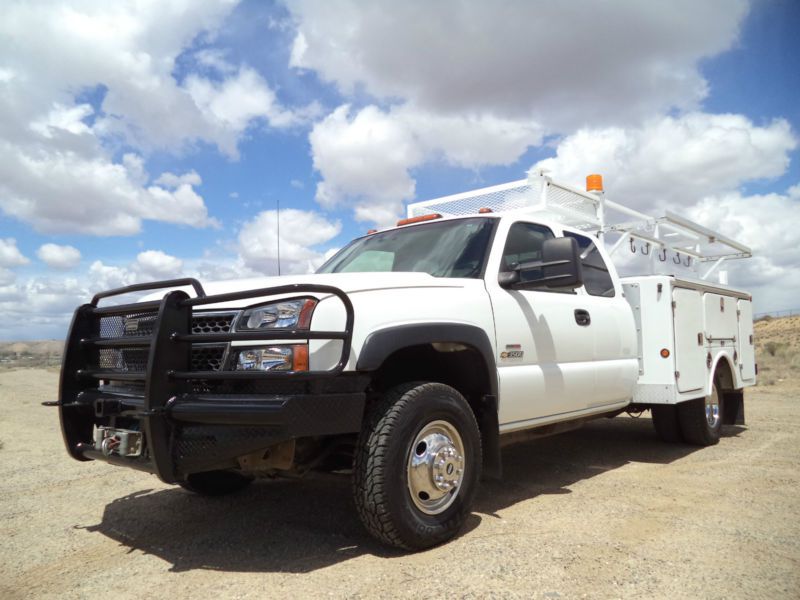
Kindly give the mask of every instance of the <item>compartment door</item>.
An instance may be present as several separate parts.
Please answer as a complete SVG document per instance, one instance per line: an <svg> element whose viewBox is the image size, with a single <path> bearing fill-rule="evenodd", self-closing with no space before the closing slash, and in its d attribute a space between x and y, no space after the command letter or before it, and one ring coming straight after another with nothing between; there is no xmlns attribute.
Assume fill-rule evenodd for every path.
<svg viewBox="0 0 800 600"><path fill-rule="evenodd" d="M746 300L738 300L739 329L738 344L740 373L743 380L750 381L755 380L755 356L753 332L753 324L752 303Z"/></svg>
<svg viewBox="0 0 800 600"><path fill-rule="evenodd" d="M704 331L708 342L711 346L723 345L729 347L733 346L738 333L738 324L736 311L737 307L735 298L710 293L706 293L704 299L705 325Z"/></svg>
<svg viewBox="0 0 800 600"><path fill-rule="evenodd" d="M707 373L703 335L703 299L700 291L676 288L673 291L674 313L673 322L674 326L675 346L674 351L675 359L677 387L679 392L686 392L704 389Z"/></svg>

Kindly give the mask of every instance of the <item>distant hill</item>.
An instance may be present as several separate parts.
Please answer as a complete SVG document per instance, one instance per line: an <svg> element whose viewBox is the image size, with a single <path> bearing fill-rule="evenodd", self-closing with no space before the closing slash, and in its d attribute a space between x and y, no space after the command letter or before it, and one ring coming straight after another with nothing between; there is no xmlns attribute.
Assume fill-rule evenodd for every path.
<svg viewBox="0 0 800 600"><path fill-rule="evenodd" d="M0 342L0 368L29 367L56 367L60 366L64 344L64 340L44 340L42 341L8 342Z"/></svg>
<svg viewBox="0 0 800 600"><path fill-rule="evenodd" d="M800 375L800 316L790 316L777 318L764 318L755 323L755 335L756 353L759 370L758 382L762 385L770 385L792 379L797 380Z"/></svg>

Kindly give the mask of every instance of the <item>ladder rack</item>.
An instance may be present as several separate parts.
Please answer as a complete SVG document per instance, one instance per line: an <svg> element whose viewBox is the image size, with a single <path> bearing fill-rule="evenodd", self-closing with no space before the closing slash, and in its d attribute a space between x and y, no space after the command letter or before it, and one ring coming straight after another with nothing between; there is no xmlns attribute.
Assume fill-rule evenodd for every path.
<svg viewBox="0 0 800 600"><path fill-rule="evenodd" d="M609 200L602 191L588 192L553 180L542 171L532 171L526 179L410 204L407 210L409 218L435 213L445 216L465 216L478 213L480 208L487 208L496 213L535 213L541 217L592 233L605 242L608 235L615 234L621 236L608 248L612 257L627 241L632 251L636 253L638 241L641 253L650 257L651 267L655 272L655 260L666 262L668 251L674 264L697 269L701 263L714 263L699 277L705 281L725 260L751 257L752 252L750 248L728 237L669 211L661 217L654 217ZM610 222L609 215L614 213L621 214L633 221Z"/></svg>

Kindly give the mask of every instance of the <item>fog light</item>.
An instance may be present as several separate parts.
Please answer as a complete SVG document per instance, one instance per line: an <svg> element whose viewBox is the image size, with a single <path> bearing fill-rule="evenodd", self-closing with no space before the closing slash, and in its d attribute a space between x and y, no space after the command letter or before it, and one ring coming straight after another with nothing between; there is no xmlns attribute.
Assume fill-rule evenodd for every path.
<svg viewBox="0 0 800 600"><path fill-rule="evenodd" d="M308 351L306 345L293 345L291 346L276 346L260 348L250 348L242 350L238 353L236 367L236 371L248 370L271 371L308 371Z"/></svg>

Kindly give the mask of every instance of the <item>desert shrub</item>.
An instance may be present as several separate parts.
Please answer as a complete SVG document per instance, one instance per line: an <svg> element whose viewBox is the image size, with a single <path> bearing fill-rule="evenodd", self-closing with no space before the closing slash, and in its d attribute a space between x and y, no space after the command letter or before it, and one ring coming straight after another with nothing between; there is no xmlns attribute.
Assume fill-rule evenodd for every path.
<svg viewBox="0 0 800 600"><path fill-rule="evenodd" d="M768 341L763 347L770 356L774 356L781 346L778 342L772 341Z"/></svg>

